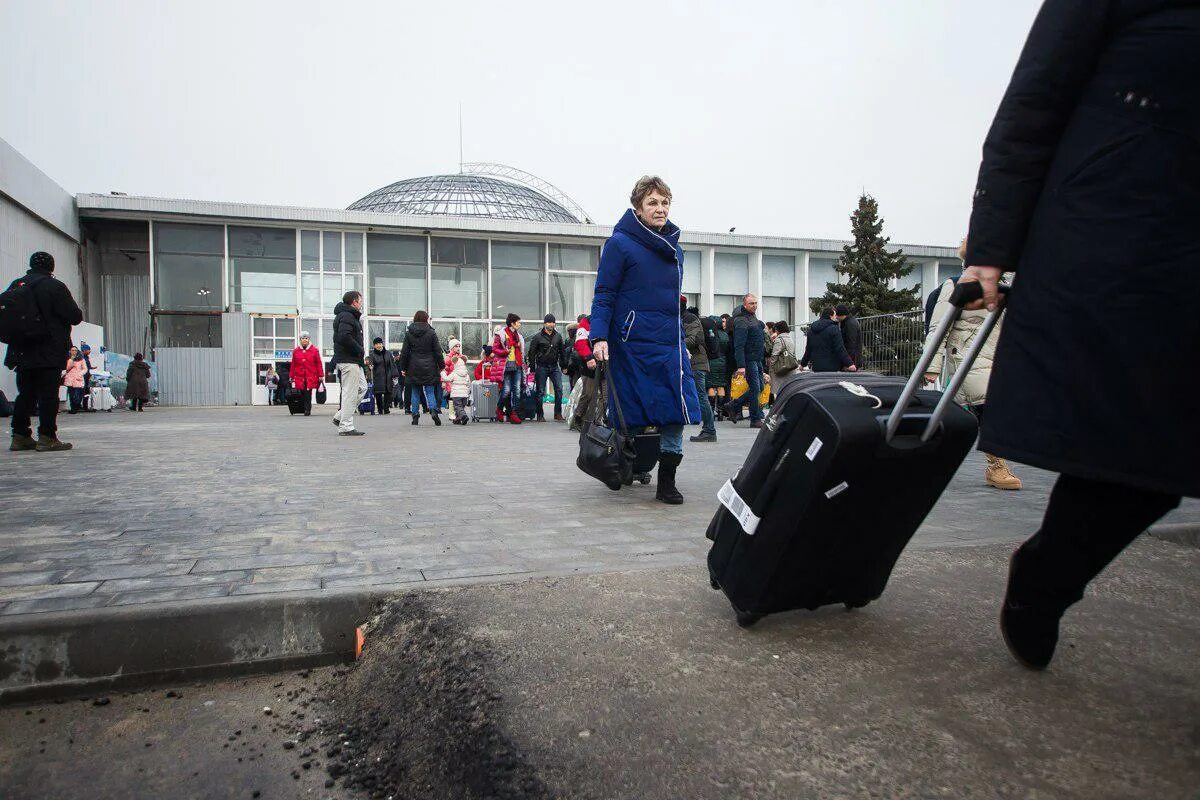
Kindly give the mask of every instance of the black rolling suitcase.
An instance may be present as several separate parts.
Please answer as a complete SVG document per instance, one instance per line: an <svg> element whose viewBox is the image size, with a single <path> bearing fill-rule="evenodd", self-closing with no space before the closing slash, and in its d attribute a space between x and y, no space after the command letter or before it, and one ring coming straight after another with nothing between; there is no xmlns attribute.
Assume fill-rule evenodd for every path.
<svg viewBox="0 0 1200 800"><path fill-rule="evenodd" d="M779 388L778 398L742 467L718 494L721 504L706 533L714 542L707 558L712 585L726 593L743 628L753 624L766 614L843 602L848 609L862 606L879 597L902 550L933 507L976 440L977 423L973 415L952 401L1002 311L990 314L945 393L917 390L940 342L925 352L909 380L866 373L806 373L797 375ZM953 299L960 306L970 301L979 284L969 282ZM956 307L939 328L943 339L962 311Z"/></svg>
<svg viewBox="0 0 1200 800"><path fill-rule="evenodd" d="M286 403L288 407L290 415L293 415L304 412L304 398L301 391L293 388L285 389L286 393Z"/></svg>

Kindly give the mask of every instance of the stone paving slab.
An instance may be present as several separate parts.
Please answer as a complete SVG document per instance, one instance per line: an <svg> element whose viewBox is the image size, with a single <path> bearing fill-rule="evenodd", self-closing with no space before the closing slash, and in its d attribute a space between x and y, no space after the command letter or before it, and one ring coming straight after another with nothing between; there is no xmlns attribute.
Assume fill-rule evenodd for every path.
<svg viewBox="0 0 1200 800"><path fill-rule="evenodd" d="M333 408L326 406L305 419L276 408L153 409L138 415L121 412L60 417L62 438L77 445L73 452L48 454L0 452L0 616L295 591L408 588L415 584L509 581L525 576L623 571L702 563L709 544L702 535L716 506L715 492L745 457L755 434L745 425L720 424L718 444L687 446L679 483L689 502L674 508L653 501L654 485L611 492L575 468L576 437L559 424L443 426L412 426L407 416L364 417L359 426L369 435L354 439L339 438L328 423ZM912 543L913 549L1015 543L1037 528L1053 476L1030 468L1016 467L1027 487L1019 493L998 492L982 484L983 458L973 453ZM1189 501L1164 522L1200 524L1200 503Z"/></svg>

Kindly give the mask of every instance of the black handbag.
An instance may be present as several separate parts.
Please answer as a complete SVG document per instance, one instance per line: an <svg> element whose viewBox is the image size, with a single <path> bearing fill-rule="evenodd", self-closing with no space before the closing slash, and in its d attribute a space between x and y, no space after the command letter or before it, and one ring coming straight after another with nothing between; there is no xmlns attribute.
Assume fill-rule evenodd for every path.
<svg viewBox="0 0 1200 800"><path fill-rule="evenodd" d="M637 457L633 437L628 434L618 396L615 387L610 387L618 419L618 427L614 428L607 418L607 405L604 401L604 386L608 376L603 364L597 364L596 397L590 411L589 418L583 422L579 440L579 453L576 463L579 469L603 483L610 489L616 491L630 482L633 464Z"/></svg>
<svg viewBox="0 0 1200 800"><path fill-rule="evenodd" d="M325 384L321 383L319 387L316 391L316 402L319 404L325 404L327 400L327 390Z"/></svg>

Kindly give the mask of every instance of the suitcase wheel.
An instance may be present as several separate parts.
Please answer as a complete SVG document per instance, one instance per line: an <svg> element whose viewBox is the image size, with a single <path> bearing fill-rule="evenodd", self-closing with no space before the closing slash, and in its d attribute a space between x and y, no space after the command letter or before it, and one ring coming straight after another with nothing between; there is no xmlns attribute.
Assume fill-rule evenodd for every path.
<svg viewBox="0 0 1200 800"><path fill-rule="evenodd" d="M752 626L762 619L763 615L738 611L736 614L736 620L738 625L743 628L748 628Z"/></svg>

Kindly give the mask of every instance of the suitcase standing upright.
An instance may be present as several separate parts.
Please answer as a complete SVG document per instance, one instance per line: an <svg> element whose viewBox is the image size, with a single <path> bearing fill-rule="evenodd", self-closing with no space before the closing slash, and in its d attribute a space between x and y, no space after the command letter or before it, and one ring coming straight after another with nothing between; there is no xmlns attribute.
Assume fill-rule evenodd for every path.
<svg viewBox="0 0 1200 800"><path fill-rule="evenodd" d="M290 387L282 390L286 392L286 401L289 411L289 415L293 415L304 412L304 396L303 392L309 390L300 390Z"/></svg>
<svg viewBox="0 0 1200 800"><path fill-rule="evenodd" d="M373 390L373 383L367 382L363 398L360 401L358 411L359 414L374 414L375 404Z"/></svg>
<svg viewBox="0 0 1200 800"><path fill-rule="evenodd" d="M499 391L500 386L489 380L484 379L473 381L470 385L470 415L472 420L477 422L483 420L495 421Z"/></svg>
<svg viewBox="0 0 1200 800"><path fill-rule="evenodd" d="M532 381L525 384L519 403L519 412L522 420L531 420L544 413L543 406L543 393L544 387L539 388Z"/></svg>
<svg viewBox="0 0 1200 800"><path fill-rule="evenodd" d="M901 552L936 502L976 440L978 425L973 415L952 401L1002 311L990 313L945 394L916 390L940 342L924 353L911 378L905 379L866 373L806 373L793 376L779 387L777 401L739 472L717 494L721 504L706 533L714 541L707 560L713 587L724 590L734 609L740 626L747 627L770 613L842 602L848 609L862 606L879 597ZM956 307L939 328L943 339L972 295L970 288L954 296Z"/></svg>
<svg viewBox="0 0 1200 800"><path fill-rule="evenodd" d="M115 400L109 387L105 386L95 387L90 390L90 406L93 410L111 412L115 405Z"/></svg>

